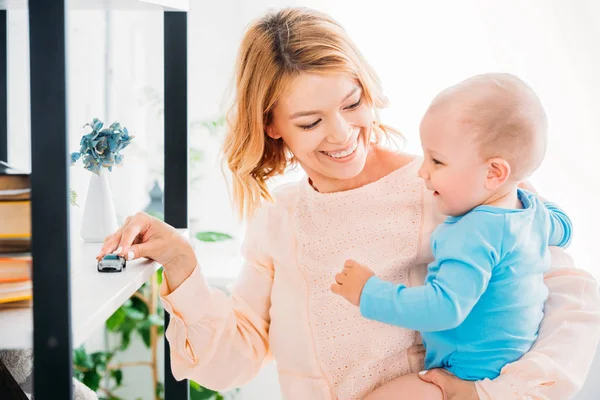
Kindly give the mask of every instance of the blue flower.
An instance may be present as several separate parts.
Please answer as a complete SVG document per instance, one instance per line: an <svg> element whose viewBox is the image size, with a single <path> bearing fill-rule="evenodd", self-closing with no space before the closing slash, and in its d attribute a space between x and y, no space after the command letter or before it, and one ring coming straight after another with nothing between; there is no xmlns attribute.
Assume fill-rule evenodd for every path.
<svg viewBox="0 0 600 400"><path fill-rule="evenodd" d="M83 127L91 127L91 132L82 136L80 143L80 148L79 152L70 153L70 164L72 165L81 159L85 169L97 174L100 174L100 168L104 167L111 171L113 166L121 166L123 159L123 155L119 153L129 145L134 137L130 135L125 127L121 127L120 123L114 122L107 128L102 129L105 124L95 117L91 123L86 123Z"/></svg>

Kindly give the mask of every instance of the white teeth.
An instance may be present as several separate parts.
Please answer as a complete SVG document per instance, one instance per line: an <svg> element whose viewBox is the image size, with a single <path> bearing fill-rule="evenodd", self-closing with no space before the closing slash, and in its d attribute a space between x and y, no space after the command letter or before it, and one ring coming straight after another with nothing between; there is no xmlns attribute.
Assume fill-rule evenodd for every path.
<svg viewBox="0 0 600 400"><path fill-rule="evenodd" d="M358 145L358 140L356 140L352 145L352 146L347 149L343 151L335 152L328 152L322 151L322 154L323 153L334 158L342 158L347 156L351 154L357 149Z"/></svg>

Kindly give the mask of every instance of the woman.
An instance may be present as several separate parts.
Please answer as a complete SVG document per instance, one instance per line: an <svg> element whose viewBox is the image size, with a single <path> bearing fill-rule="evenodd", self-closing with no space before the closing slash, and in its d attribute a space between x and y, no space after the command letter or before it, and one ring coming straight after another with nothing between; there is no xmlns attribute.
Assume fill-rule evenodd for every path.
<svg viewBox="0 0 600 400"><path fill-rule="evenodd" d="M412 155L391 151L379 145L383 138L396 133L378 120L378 110L387 105L378 78L340 26L328 16L306 9L288 9L267 15L250 26L242 42L237 65L237 99L231 111L225 154L234 179L233 193L240 212L250 218L243 253L246 261L237 282L231 286L231 297L207 286L191 246L171 227L142 213L128 219L122 228L107 239L98 258L113 250L129 258L150 257L163 265L165 278L160 292L163 304L172 317L166 336L171 345L173 374L179 379L190 378L209 388L222 389L240 386L252 379L268 359L276 359L282 391L286 399L360 399L388 380L423 369L423 349L416 332L363 319L357 309L330 292L331 283L347 258L375 268L380 277L409 285L422 285L426 265L431 259L429 236L442 217L433 213L432 198L416 175L421 160ZM573 269L570 258L558 250L553 253L553 270L546 279L550 294L537 343L521 360L507 366L500 377L492 381L464 382L441 371L433 371L422 378L438 385L449 399L568 398L579 388L587 371L600 332L599 297L596 282L585 272ZM298 163L309 176L300 182L280 187L272 197L267 187L268 179L283 172L290 163Z"/></svg>

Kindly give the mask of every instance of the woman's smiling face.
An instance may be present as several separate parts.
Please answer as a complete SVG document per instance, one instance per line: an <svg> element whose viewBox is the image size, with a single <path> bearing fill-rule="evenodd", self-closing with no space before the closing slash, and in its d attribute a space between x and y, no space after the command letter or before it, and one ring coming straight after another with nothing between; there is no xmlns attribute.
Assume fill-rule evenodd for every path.
<svg viewBox="0 0 600 400"><path fill-rule="evenodd" d="M373 123L373 114L370 106L365 103L361 87L357 81L345 75L339 74L322 75L302 73L292 81L287 95L281 98L273 111L272 122L266 129L270 137L282 139L310 178L318 186L329 186L328 182L355 178L364 168L368 152Z"/></svg>

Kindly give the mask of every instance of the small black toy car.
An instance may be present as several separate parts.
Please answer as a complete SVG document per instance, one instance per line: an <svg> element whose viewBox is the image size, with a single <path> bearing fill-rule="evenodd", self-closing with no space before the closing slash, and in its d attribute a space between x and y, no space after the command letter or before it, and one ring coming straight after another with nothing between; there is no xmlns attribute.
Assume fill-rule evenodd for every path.
<svg viewBox="0 0 600 400"><path fill-rule="evenodd" d="M122 272L126 267L126 261L124 257L113 254L108 254L103 257L103 259L98 262L97 269L100 272Z"/></svg>

